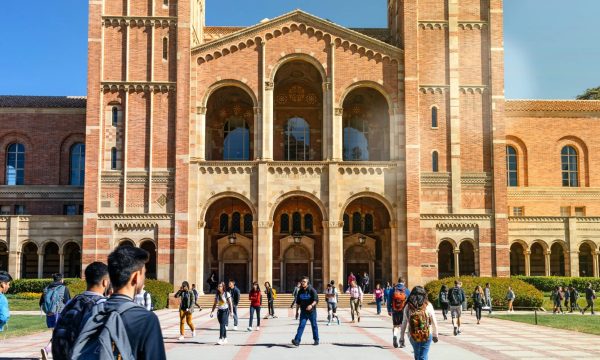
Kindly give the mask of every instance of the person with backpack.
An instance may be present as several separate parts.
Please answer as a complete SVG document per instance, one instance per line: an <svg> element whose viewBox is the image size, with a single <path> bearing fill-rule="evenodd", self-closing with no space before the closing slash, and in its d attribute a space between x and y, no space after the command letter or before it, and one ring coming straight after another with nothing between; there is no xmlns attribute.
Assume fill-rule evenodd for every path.
<svg viewBox="0 0 600 360"><path fill-rule="evenodd" d="M490 284L488 281L485 286L484 290L485 306L481 309L488 310L490 315L492 312L492 300L491 293Z"/></svg>
<svg viewBox="0 0 600 360"><path fill-rule="evenodd" d="M193 339L196 335L195 327L193 323L193 314L195 297L193 291L190 290L189 284L187 281L183 281L181 286L175 295L175 298L181 298L179 309L180 329L180 335L178 340L184 340L185 336L185 322L188 325L192 333L192 337Z"/></svg>
<svg viewBox="0 0 600 360"><path fill-rule="evenodd" d="M123 360L166 360L166 355L162 333L157 315L139 306L133 302L135 295L140 292L144 284L146 271L145 265L149 259L149 255L146 250L135 247L124 246L116 248L108 257L108 268L109 276L114 292L109 299L94 306L90 319L86 322L75 343L71 360L113 359L119 357ZM110 343L114 346L103 346Z"/></svg>
<svg viewBox="0 0 600 360"><path fill-rule="evenodd" d="M426 290L420 286L415 286L410 293L404 311L403 320L401 330L401 337L404 338L404 334L408 327L409 340L413 348L415 360L427 360L431 342L438 343L438 327L434 309L431 303L428 302Z"/></svg>
<svg viewBox="0 0 600 360"><path fill-rule="evenodd" d="M272 289L270 282L266 282L264 283L265 287L265 294L267 298L268 306L268 315L267 315L263 318L268 320L269 316L272 318L277 318L274 311L274 301L276 298L276 291L273 287Z"/></svg>
<svg viewBox="0 0 600 360"><path fill-rule="evenodd" d="M307 321L310 321L314 341L313 345L319 345L319 338L317 322L317 312L316 307L319 301L317 292L313 287L309 285L309 278L305 276L301 280L301 286L297 297L296 302L300 309L300 317L299 324L296 335L291 342L294 346L298 347L301 342L301 338Z"/></svg>
<svg viewBox="0 0 600 360"><path fill-rule="evenodd" d="M198 291L196 288L196 284L192 284L192 291L194 295L194 305L199 308L199 311L201 311L203 310L201 306L198 303L199 296L200 296Z"/></svg>
<svg viewBox="0 0 600 360"><path fill-rule="evenodd" d="M373 298L376 303L377 313L377 315L380 315L381 313L382 302L384 302L384 291L379 283L377 283L373 292Z"/></svg>
<svg viewBox="0 0 600 360"><path fill-rule="evenodd" d="M13 280L11 276L8 272L4 271L0 271L0 332L4 331L4 328L8 322L10 317L10 313L8 301L5 295L8 291L10 287L10 284Z"/></svg>
<svg viewBox="0 0 600 360"><path fill-rule="evenodd" d="M249 325L246 331L252 331L252 326L254 313L256 312L257 325L256 330L260 330L260 313L262 302L262 296L260 288L258 282L253 282L252 289L249 294L250 306L250 310Z"/></svg>
<svg viewBox="0 0 600 360"><path fill-rule="evenodd" d="M400 336L401 331L400 330L403 320L405 304L410 294L410 292L406 287L402 278L399 278L397 284L393 290L391 294L390 300L391 304L391 313L388 314L392 317L393 329L393 344L394 348L404 347L404 342L403 337Z"/></svg>
<svg viewBox="0 0 600 360"><path fill-rule="evenodd" d="M106 291L110 284L108 269L107 265L101 262L93 262L87 266L84 271L87 288L84 292L76 296L68 303L60 314L59 318L53 331L52 340L52 358L56 360L70 360L72 356L72 352L77 338L86 322L92 314L93 307L102 302L106 301Z"/></svg>
<svg viewBox="0 0 600 360"><path fill-rule="evenodd" d="M359 323L360 321L360 309L363 299L363 293L362 289L358 286L356 281L353 281L348 289L345 293L350 295L350 303L352 323L355 323L355 314Z"/></svg>
<svg viewBox="0 0 600 360"><path fill-rule="evenodd" d="M292 295L293 300L290 306L290 308L294 308L294 307L296 304L296 298L301 285L299 280L297 283L297 285L294 289ZM295 320L298 320L299 314L299 308L296 306Z"/></svg>
<svg viewBox="0 0 600 360"><path fill-rule="evenodd" d="M553 314L560 313L564 313L562 309L562 303L563 295L562 290L560 286L556 286L554 290L552 291L550 296L552 301L553 301Z"/></svg>
<svg viewBox="0 0 600 360"><path fill-rule="evenodd" d="M588 283L588 284L585 290L585 295L587 306L582 310L581 311L582 316L588 308L591 308L591 314L594 315L594 300L596 299L596 295L595 292L592 287L592 283Z"/></svg>
<svg viewBox="0 0 600 360"><path fill-rule="evenodd" d="M350 272L349 276L347 278L347 288L350 288L353 282L357 281L356 276L352 273L354 272Z"/></svg>
<svg viewBox="0 0 600 360"><path fill-rule="evenodd" d="M572 313L575 309L580 310L581 310L578 304L579 293L578 292L573 286L569 286L568 291L569 289L570 297L570 311L568 312Z"/></svg>
<svg viewBox="0 0 600 360"><path fill-rule="evenodd" d="M60 313L70 299L70 295L68 287L64 285L63 274L57 273L53 275L53 283L45 287L39 301L39 305L41 309L46 315L46 323L48 328L53 329L55 326ZM47 359L47 354L52 353L52 339L50 339L47 345L41 349L42 358L43 360Z"/></svg>
<svg viewBox="0 0 600 360"><path fill-rule="evenodd" d="M480 324L480 322L482 315L482 308L484 304L484 295L483 290L481 286L477 285L472 295L473 304L473 308L475 311L477 322L477 324Z"/></svg>
<svg viewBox="0 0 600 360"><path fill-rule="evenodd" d="M510 313L514 312L513 305L516 296L513 290L512 289L509 285L506 297L506 299L508 303L508 312Z"/></svg>
<svg viewBox="0 0 600 360"><path fill-rule="evenodd" d="M220 326L220 330L219 339L217 343L219 345L223 345L227 344L227 329L228 319L233 307L231 298L231 294L227 290L224 282L222 282L217 285L217 290L214 301L210 316L212 319L215 308L217 308L217 318Z"/></svg>
<svg viewBox="0 0 600 360"><path fill-rule="evenodd" d="M135 296L134 302L139 305L145 308L145 309L149 311L153 311L153 306L151 296L143 287L141 292Z"/></svg>
<svg viewBox="0 0 600 360"><path fill-rule="evenodd" d="M327 326L330 326L332 321L335 319L337 320L337 324L340 325L340 320L336 313L337 311L338 295L338 291L335 285L335 281L331 279L331 282L327 284L327 289L326 287L325 294L328 312L328 318L327 316L328 321Z"/></svg>
<svg viewBox="0 0 600 360"><path fill-rule="evenodd" d="M567 286L563 286L562 289L564 296L563 295L564 300L564 304L565 310L568 310L569 308L569 303L570 293ZM563 313L564 315L564 312Z"/></svg>
<svg viewBox="0 0 600 360"><path fill-rule="evenodd" d="M453 330L454 336L458 336L461 332L460 328L461 324L460 318L462 313L462 304L466 298L464 291L460 286L461 284L459 280L455 280L454 287L450 289L448 298L450 307L450 311L452 320Z"/></svg>
<svg viewBox="0 0 600 360"><path fill-rule="evenodd" d="M234 323L233 331L234 330L238 330L237 325L238 327L238 318L237 309L239 302L241 294L240 290L237 288L234 280L229 280L228 286L228 290L231 296L232 302L232 312Z"/></svg>
<svg viewBox="0 0 600 360"><path fill-rule="evenodd" d="M439 305L442 311L443 319L447 321L447 315L449 307L448 292L448 287L444 284L443 284L438 295L438 299Z"/></svg>

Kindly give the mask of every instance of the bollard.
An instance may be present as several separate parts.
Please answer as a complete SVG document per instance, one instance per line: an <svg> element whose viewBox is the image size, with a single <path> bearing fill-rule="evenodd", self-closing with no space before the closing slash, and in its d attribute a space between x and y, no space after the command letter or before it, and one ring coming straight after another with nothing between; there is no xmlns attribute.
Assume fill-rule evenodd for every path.
<svg viewBox="0 0 600 360"><path fill-rule="evenodd" d="M537 307L536 309L534 309L535 325L538 325L537 311Z"/></svg>

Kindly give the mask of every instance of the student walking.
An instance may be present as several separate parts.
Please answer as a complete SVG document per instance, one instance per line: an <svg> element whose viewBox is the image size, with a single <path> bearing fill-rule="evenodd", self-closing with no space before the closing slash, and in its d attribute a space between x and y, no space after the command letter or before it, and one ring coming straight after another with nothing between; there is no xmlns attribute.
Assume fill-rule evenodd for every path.
<svg viewBox="0 0 600 360"><path fill-rule="evenodd" d="M4 331L4 328L8 322L10 317L10 313L8 301L4 294L7 293L10 287L10 284L13 280L9 273L5 271L0 271L0 332Z"/></svg>
<svg viewBox="0 0 600 360"><path fill-rule="evenodd" d="M442 285L438 296L439 305L442 311L443 319L447 321L447 315L449 307L448 294L448 288L446 285Z"/></svg>
<svg viewBox="0 0 600 360"><path fill-rule="evenodd" d="M290 308L294 308L294 307L296 304L296 298L301 285L299 280L297 283L297 285L294 289L292 294L293 300L290 306ZM299 312L299 310L297 306L296 308L295 319L298 320Z"/></svg>
<svg viewBox="0 0 600 360"><path fill-rule="evenodd" d="M578 304L579 293L573 286L569 286L568 291L569 289L570 297L570 311L568 312L572 313L576 308L579 312L581 310Z"/></svg>
<svg viewBox="0 0 600 360"><path fill-rule="evenodd" d="M291 341L293 345L297 347L301 342L302 335L307 321L310 321L314 341L314 345L319 345L319 339L317 321L317 311L316 307L318 303L318 296L317 292L313 287L309 285L309 278L304 276L301 280L301 287L298 293L296 302L300 309L300 319L299 324L295 338Z"/></svg>
<svg viewBox="0 0 600 360"><path fill-rule="evenodd" d="M217 285L217 289L213 306L210 315L212 319L215 308L217 308L217 317L220 327L220 332L219 339L217 343L219 345L223 345L227 344L227 328L228 318L233 306L230 293L226 289L225 283L223 281Z"/></svg>
<svg viewBox="0 0 600 360"><path fill-rule="evenodd" d="M347 278L347 289L351 287L352 283L356 281L357 280L355 274L354 276L353 272L350 272L349 276Z"/></svg>
<svg viewBox="0 0 600 360"><path fill-rule="evenodd" d="M199 311L202 311L202 307L198 304L199 294L198 290L196 288L196 284L192 284L192 291L194 295L194 305L199 308Z"/></svg>
<svg viewBox="0 0 600 360"><path fill-rule="evenodd" d="M509 285L507 293L506 298L508 302L508 312L514 312L513 305L516 296L513 290L512 289Z"/></svg>
<svg viewBox="0 0 600 360"><path fill-rule="evenodd" d="M350 295L350 305L351 311L352 323L355 323L355 314L359 323L360 321L360 309L363 299L363 292L361 288L357 286L357 282L353 281L348 289L346 293Z"/></svg>
<svg viewBox="0 0 600 360"><path fill-rule="evenodd" d="M492 312L492 299L491 295L490 282L486 283L484 290L485 304L483 308L484 310L488 310L490 315Z"/></svg>
<svg viewBox="0 0 600 360"><path fill-rule="evenodd" d="M364 272L361 280L361 284L363 292L364 293L369 293L370 291L370 279L367 273L365 272Z"/></svg>
<svg viewBox="0 0 600 360"><path fill-rule="evenodd" d="M465 300L465 294L461 286L461 282L455 279L454 286L451 290L450 288L448 299L449 298L450 311L452 320L453 329L454 336L460 335L461 331L461 322L462 304Z"/></svg>
<svg viewBox="0 0 600 360"><path fill-rule="evenodd" d="M216 275L215 272L212 272L210 276L207 280L207 282L209 286L209 295L214 289L215 291L218 283L216 279Z"/></svg>
<svg viewBox="0 0 600 360"><path fill-rule="evenodd" d="M87 289L82 293L76 296L68 303L60 314L59 318L53 331L52 340L52 358L56 360L71 360L73 349L77 338L86 321L90 318L93 311L93 307L98 304L106 301L105 293L110 283L108 269L107 265L100 262L93 262L87 266L84 272Z"/></svg>
<svg viewBox="0 0 600 360"><path fill-rule="evenodd" d="M252 326L254 313L256 312L257 325L256 330L260 330L260 313L262 300L262 296L260 288L258 282L254 282L251 290L249 294L250 306L250 312L249 323L247 331L252 331Z"/></svg>
<svg viewBox="0 0 600 360"><path fill-rule="evenodd" d="M181 298L179 309L180 327L180 333L179 340L184 340L185 334L185 325L186 321L192 333L192 337L196 336L195 326L194 326L192 318L193 314L195 297L193 291L190 290L188 281L183 281L181 286L177 293L175 294L175 298Z"/></svg>
<svg viewBox="0 0 600 360"><path fill-rule="evenodd" d="M265 294L267 298L268 306L268 314L263 318L268 320L269 316L272 318L277 318L274 311L274 301L276 298L276 291L273 287L272 289L270 282L265 282Z"/></svg>
<svg viewBox="0 0 600 360"><path fill-rule="evenodd" d="M596 299L596 295L591 283L588 283L587 287L585 290L585 296L587 305L586 306L582 311L581 309L582 316L588 308L591 308L591 314L594 315L594 300Z"/></svg>
<svg viewBox="0 0 600 360"><path fill-rule="evenodd" d="M228 283L229 288L228 290L231 296L232 302L232 312L233 316L234 324L233 330L238 330L237 325L238 327L238 320L237 309L239 302L241 294L240 290L237 288L234 280L229 280L229 285Z"/></svg>
<svg viewBox="0 0 600 360"><path fill-rule="evenodd" d="M335 282L332 280L327 286L325 293L326 300L328 312L328 318L327 316L328 321L327 326L330 326L335 317L336 321L337 319L337 324L340 325L340 320L336 313L337 309L338 297L338 291L335 286Z"/></svg>
<svg viewBox="0 0 600 360"><path fill-rule="evenodd" d="M550 296L552 301L553 301L553 314L560 313L564 313L562 309L563 292L560 286L556 286L552 292Z"/></svg>
<svg viewBox="0 0 600 360"><path fill-rule="evenodd" d="M379 283L377 283L373 292L373 298L376 303L377 312L377 316L381 314L381 310L382 304L384 301L384 291Z"/></svg>
<svg viewBox="0 0 600 360"><path fill-rule="evenodd" d="M394 289L389 281L386 283L386 287L384 291L384 292L386 307L387 311L389 316L391 316L392 311L391 296L393 292L393 288Z"/></svg>
<svg viewBox="0 0 600 360"><path fill-rule="evenodd" d="M69 289L64 285L63 274L57 273L53 275L53 283L45 287L39 301L39 305L41 309L46 315L46 321L47 327L53 329L55 326L60 313L64 308L70 299ZM51 353L52 349L52 339L50 339L47 345L41 349L41 355L43 360L48 359L48 353Z"/></svg>
<svg viewBox="0 0 600 360"><path fill-rule="evenodd" d="M390 297L391 307L391 311L388 315L392 316L393 328L393 344L394 348L398 348L398 346L404 347L404 342L403 337L399 334L401 333L400 329L404 318L404 309L408 298L410 294L410 292L406 287L402 278L399 278L396 286L391 293Z"/></svg>
<svg viewBox="0 0 600 360"><path fill-rule="evenodd" d="M151 296L143 287L141 291L141 292L135 296L134 302L143 307L147 309L145 310L151 311L154 309L153 308Z"/></svg>
<svg viewBox="0 0 600 360"><path fill-rule="evenodd" d="M484 293L482 288L478 285L475 289L472 295L473 304L473 308L475 311L477 322L477 324L480 324L480 322L482 315L482 308L484 304Z"/></svg>
<svg viewBox="0 0 600 360"><path fill-rule="evenodd" d="M408 327L409 340L413 348L415 360L427 360L431 342L438 343L438 337L437 322L432 304L428 302L426 290L420 286L415 286L410 293L404 312L401 333L402 340Z"/></svg>
<svg viewBox="0 0 600 360"><path fill-rule="evenodd" d="M565 311L568 311L569 307L570 292L569 291L567 286L563 286L562 289L563 294ZM564 315L564 312L563 313Z"/></svg>

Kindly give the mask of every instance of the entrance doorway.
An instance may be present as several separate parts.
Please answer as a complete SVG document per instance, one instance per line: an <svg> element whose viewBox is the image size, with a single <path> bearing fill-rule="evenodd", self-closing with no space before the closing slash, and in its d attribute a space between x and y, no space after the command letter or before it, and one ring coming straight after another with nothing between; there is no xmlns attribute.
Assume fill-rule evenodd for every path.
<svg viewBox="0 0 600 360"><path fill-rule="evenodd" d="M308 276L309 268L309 263L287 263L285 273L286 271L286 277L285 290L289 292L293 290L299 280L304 276Z"/></svg>
<svg viewBox="0 0 600 360"><path fill-rule="evenodd" d="M224 274L226 277L226 286L228 286L227 281L231 279L235 281L237 286L241 293L248 293L247 283L248 285L248 267L246 263L224 263Z"/></svg>

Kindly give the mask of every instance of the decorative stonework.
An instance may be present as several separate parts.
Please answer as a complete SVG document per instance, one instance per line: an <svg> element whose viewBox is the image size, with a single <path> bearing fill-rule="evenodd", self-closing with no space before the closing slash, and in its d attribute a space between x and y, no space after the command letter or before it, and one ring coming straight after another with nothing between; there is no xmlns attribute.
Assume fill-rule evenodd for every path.
<svg viewBox="0 0 600 360"><path fill-rule="evenodd" d="M141 220L139 221L146 220L171 220L175 217L171 214L98 214L98 220Z"/></svg>
<svg viewBox="0 0 600 360"><path fill-rule="evenodd" d="M270 81L265 81L265 90L270 91L274 90L274 82Z"/></svg>
<svg viewBox="0 0 600 360"><path fill-rule="evenodd" d="M338 116L343 116L343 108L335 108L334 111L335 111L335 115Z"/></svg>
<svg viewBox="0 0 600 360"><path fill-rule="evenodd" d="M339 165L338 172L342 175L382 175L388 170L396 167L396 163L390 162L341 162L337 164Z"/></svg>
<svg viewBox="0 0 600 360"><path fill-rule="evenodd" d="M153 26L159 28L167 28L177 25L177 17L148 17L118 16L102 16L103 25L107 27L119 27L123 26L142 27L149 27Z"/></svg>
<svg viewBox="0 0 600 360"><path fill-rule="evenodd" d="M478 228L478 224L474 223L462 223L458 222L456 223L440 223L436 225L436 229L438 230L449 231L461 231L469 229L474 229Z"/></svg>
<svg viewBox="0 0 600 360"><path fill-rule="evenodd" d="M245 175L251 174L257 170L254 164L246 162L233 162L229 163L211 162L197 162L199 165L199 170L201 174L247 174Z"/></svg>
<svg viewBox="0 0 600 360"><path fill-rule="evenodd" d="M101 91L105 91L116 92L121 91L138 92L136 93L145 92L159 92L164 93L176 90L176 83L172 82L101 82Z"/></svg>
<svg viewBox="0 0 600 360"><path fill-rule="evenodd" d="M478 30L487 29L488 27L488 23L484 21L459 21L458 25L459 29L466 30Z"/></svg>
<svg viewBox="0 0 600 360"><path fill-rule="evenodd" d="M477 187L490 186L492 185L492 176L488 173L463 173L461 177L461 184L465 186L473 186Z"/></svg>
<svg viewBox="0 0 600 360"><path fill-rule="evenodd" d="M419 91L423 94L443 94L449 91L449 85L420 85L419 87Z"/></svg>
<svg viewBox="0 0 600 360"><path fill-rule="evenodd" d="M513 188L509 187L507 190L507 195L508 199L545 199L543 200L558 198L581 199L595 199L600 198L600 188L575 188L571 189L563 188Z"/></svg>
<svg viewBox="0 0 600 360"><path fill-rule="evenodd" d="M420 217L421 220L449 220L460 221L458 220L467 221L491 221L492 216L488 214L421 214Z"/></svg>
<svg viewBox="0 0 600 360"><path fill-rule="evenodd" d="M459 90L461 94L482 94L487 91L487 86L485 85L463 85L465 86L460 86Z"/></svg>
<svg viewBox="0 0 600 360"><path fill-rule="evenodd" d="M425 30L438 30L447 29L449 26L447 21L419 21L419 28Z"/></svg>
<svg viewBox="0 0 600 360"><path fill-rule="evenodd" d="M154 222L144 221L129 221L127 222L116 222L114 225L115 230L122 231L135 231L152 230L157 228L158 224Z"/></svg>
<svg viewBox="0 0 600 360"><path fill-rule="evenodd" d="M258 221L257 223L257 227L260 228L272 228L274 224L274 222L272 221Z"/></svg>
<svg viewBox="0 0 600 360"><path fill-rule="evenodd" d="M450 186L451 182L451 173L445 172L421 172L421 185L425 187L446 187Z"/></svg>
<svg viewBox="0 0 600 360"><path fill-rule="evenodd" d="M10 199L15 199L32 200L36 199L53 200L67 199L70 200L83 200L83 189L78 187L68 186L35 186L37 185L30 186L24 185L26 186L0 186L0 198L6 201Z"/></svg>

